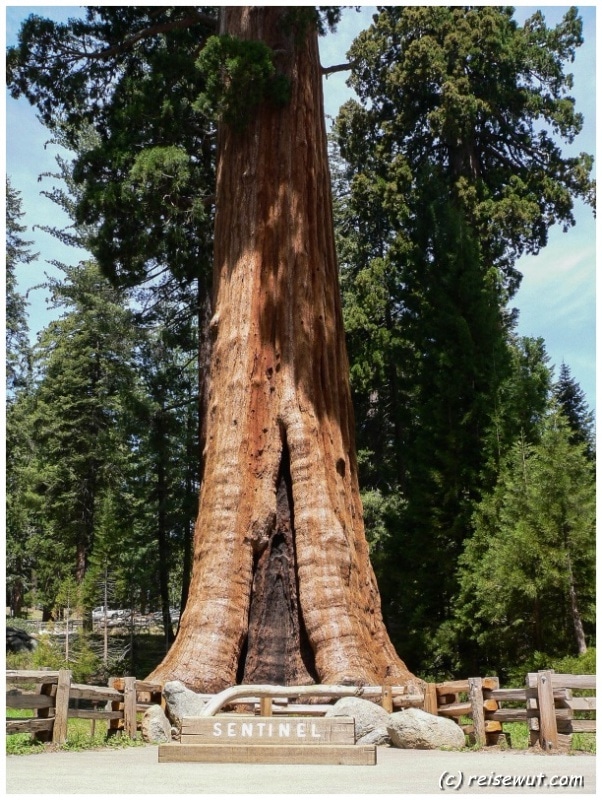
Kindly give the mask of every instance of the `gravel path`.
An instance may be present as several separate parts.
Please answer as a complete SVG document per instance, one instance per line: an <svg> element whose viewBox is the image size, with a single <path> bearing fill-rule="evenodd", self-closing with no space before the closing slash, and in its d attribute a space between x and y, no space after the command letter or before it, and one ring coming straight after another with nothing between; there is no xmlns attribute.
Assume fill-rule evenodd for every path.
<svg viewBox="0 0 602 800"><path fill-rule="evenodd" d="M146 746L120 750L106 749L93 751L44 753L24 756L9 756L6 760L6 785L8 794L140 794L145 795L168 794L432 794L496 793L511 794L535 793L543 796L554 796L565 793L595 794L595 757L588 755L571 756L532 754L517 751L475 752L408 751L389 748L378 748L377 765L372 767L338 766L158 763L157 746ZM583 785L575 786L575 778ZM462 787L455 788L461 779Z"/></svg>

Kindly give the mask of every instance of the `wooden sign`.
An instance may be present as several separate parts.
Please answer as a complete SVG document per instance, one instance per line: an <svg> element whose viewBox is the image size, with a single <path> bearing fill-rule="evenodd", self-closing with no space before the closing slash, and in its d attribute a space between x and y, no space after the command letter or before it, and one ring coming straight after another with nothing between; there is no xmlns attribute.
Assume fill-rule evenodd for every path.
<svg viewBox="0 0 602 800"><path fill-rule="evenodd" d="M230 744L292 745L302 746L332 744L345 745L354 745L355 741L354 719L350 717L314 718L289 717L285 718L246 716L232 714L213 717L204 717L184 718L182 722L181 735L181 744Z"/></svg>
<svg viewBox="0 0 602 800"><path fill-rule="evenodd" d="M225 742L221 744L187 744L169 743L158 745L158 763L180 762L217 763L293 764L372 766L377 764L376 745L337 745L333 744L301 746L286 744L275 747L270 745L258 744L229 744Z"/></svg>

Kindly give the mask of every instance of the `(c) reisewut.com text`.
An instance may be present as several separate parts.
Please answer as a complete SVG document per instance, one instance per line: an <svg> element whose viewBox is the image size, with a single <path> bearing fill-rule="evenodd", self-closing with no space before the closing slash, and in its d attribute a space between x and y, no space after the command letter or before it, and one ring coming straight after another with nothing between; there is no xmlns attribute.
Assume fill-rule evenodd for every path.
<svg viewBox="0 0 602 800"><path fill-rule="evenodd" d="M560 788L585 788L585 779L583 775L548 775L542 772L532 775L506 775L493 772L488 774L474 775L459 771L446 771L441 774L439 781L439 789L457 791L463 788L493 788L497 787L512 788L545 788L549 789Z"/></svg>

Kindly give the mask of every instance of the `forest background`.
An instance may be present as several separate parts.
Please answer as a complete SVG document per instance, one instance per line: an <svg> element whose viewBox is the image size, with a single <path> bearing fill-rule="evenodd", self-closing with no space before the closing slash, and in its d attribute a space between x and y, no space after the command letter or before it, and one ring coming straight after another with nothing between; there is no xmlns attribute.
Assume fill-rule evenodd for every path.
<svg viewBox="0 0 602 800"><path fill-rule="evenodd" d="M412 328L398 311L409 299L394 292L410 281L350 232L374 222L357 220L362 205L353 199L353 181L362 171L361 158L348 145L345 162L333 141L332 161L342 278L367 529L389 629L400 652L414 670L430 676L507 670L519 664L586 651L594 641L594 462L592 357L566 354L570 325L582 324L575 339L593 342L593 224L589 207L577 200L575 229L553 231L546 249L518 260L515 267L526 276L521 291L498 299L499 308L522 308L518 320L510 314L499 347L507 367L492 377L476 358L460 359L447 333L459 327L458 306L421 305L442 326L441 347L430 352L432 369L414 370L412 354L428 345L423 326ZM101 600L101 587L109 581L114 603L142 610L161 607L168 641L174 633L169 609L185 601L190 539L198 490L198 314L191 313L199 299L192 281L173 282L159 267L147 284L125 290L110 285L88 255L64 255L33 239L28 228L40 227L64 245L82 244L91 231L80 228L61 233L60 211L69 216L78 190L71 180L69 155L58 160L63 183L41 182L54 211L25 210L20 196L31 197L32 171L25 180L17 165L24 163L18 116L27 112L8 101L8 173L12 182L7 202L8 260L8 382L7 588L13 615L29 604L43 607L46 616L57 614L71 591L88 611ZM550 289L555 263L560 269L559 291L552 302L553 333L537 336L524 287L535 277L538 312L545 308L541 292ZM577 49L575 97L592 84L593 9L585 8L585 44ZM23 281L44 282L51 320L39 331L39 305L28 314ZM562 153L594 152L592 91L578 109L585 113L584 133ZM322 63L341 63L345 54L328 49L339 40L336 32L323 39ZM363 29L370 23L363 8L360 24L348 9L338 30ZM462 235L453 219L437 218L443 241ZM440 271L412 290L425 293L446 287ZM480 387L461 408L456 402L468 382ZM486 338L476 312L470 340ZM45 280L39 262L44 259L56 262ZM560 22L563 9L550 9L545 18ZM82 544L80 531L86 512L90 529ZM335 116L341 101L332 91L330 112ZM587 395L573 376L573 368L588 385ZM578 230L586 245L567 244ZM455 265L451 262L444 266L453 281ZM42 164L27 154L35 173ZM518 9L521 21L535 9Z"/></svg>

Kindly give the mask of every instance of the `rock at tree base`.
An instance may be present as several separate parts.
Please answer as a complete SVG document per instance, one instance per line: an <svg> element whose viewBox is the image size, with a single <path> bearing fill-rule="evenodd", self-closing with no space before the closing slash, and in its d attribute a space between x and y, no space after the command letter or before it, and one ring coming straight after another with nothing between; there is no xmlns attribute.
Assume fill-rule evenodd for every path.
<svg viewBox="0 0 602 800"><path fill-rule="evenodd" d="M465 747L465 736L460 726L450 719L433 715L419 709L412 708L388 715L387 729L391 743L395 747L406 749L458 749Z"/></svg>
<svg viewBox="0 0 602 800"><path fill-rule="evenodd" d="M167 707L167 713L169 718L178 729L181 729L182 721L183 717L196 717L200 715L206 703L199 695L189 689L181 681L167 681L163 688L163 694Z"/></svg>
<svg viewBox="0 0 602 800"><path fill-rule="evenodd" d="M171 726L169 721L162 708L158 705L153 705L146 710L143 716L141 724L141 732L143 740L148 743L163 743L170 742L172 738L171 733Z"/></svg>
<svg viewBox="0 0 602 800"><path fill-rule="evenodd" d="M354 697L346 697L338 700L326 713L325 717L333 717L340 716L353 717L355 722L355 728L356 744L370 744L381 745L389 743L389 735L387 731L387 727L390 715L381 707L370 701Z"/></svg>

